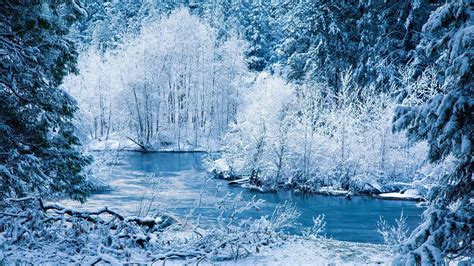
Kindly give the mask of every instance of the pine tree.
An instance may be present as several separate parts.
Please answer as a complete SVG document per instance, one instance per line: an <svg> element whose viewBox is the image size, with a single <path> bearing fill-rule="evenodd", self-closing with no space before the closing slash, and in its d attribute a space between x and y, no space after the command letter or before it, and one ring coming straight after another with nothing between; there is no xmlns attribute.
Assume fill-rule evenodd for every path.
<svg viewBox="0 0 474 266"><path fill-rule="evenodd" d="M444 93L437 95L421 106L401 106L396 111L394 130L401 130L406 129L409 138L415 140L427 140L429 147L428 159L434 163L442 162L449 155L455 156L457 164L453 172L445 176L441 184L432 189L430 199L431 205L424 213L424 221L411 235L407 242L399 248L405 255L399 259L410 264L441 264L445 258L473 255L473 248L472 244L474 224L472 193L473 189L472 175L474 171L473 148L474 120L474 82L472 75L474 68L474 16L471 0L461 0L446 3L432 13L428 21L423 27L424 38L417 47L419 67L431 64L435 64L440 71L439 75L440 81L444 83Z"/></svg>
<svg viewBox="0 0 474 266"><path fill-rule="evenodd" d="M270 63L270 55L272 48L272 30L270 27L270 10L271 8L270 3L264 2L255 2L250 8L246 24L244 25L245 29L245 37L249 44L247 51L245 52L247 59L248 69L256 71L263 71Z"/></svg>
<svg viewBox="0 0 474 266"><path fill-rule="evenodd" d="M357 14L356 4L352 3L324 1L308 2L303 1L296 4L291 4L291 1L285 5L289 8L281 19L285 38L281 40L278 46L282 54L281 58L282 64L288 66L288 78L293 81L312 80L316 79L326 81L336 92L342 84L339 84L341 72L355 65L357 52L357 31L351 29L356 22Z"/></svg>
<svg viewBox="0 0 474 266"><path fill-rule="evenodd" d="M84 200L90 188L84 168L91 162L91 158L82 155L78 148L79 140L76 136L72 120L77 107L75 100L59 87L65 74L77 72L75 65L77 56L74 44L67 36L69 26L85 13L76 1L65 1L0 1L0 183L0 200L9 197L19 197L31 193L46 195L53 193L63 193L75 199Z"/></svg>
<svg viewBox="0 0 474 266"><path fill-rule="evenodd" d="M387 91L391 85L398 82L399 75L398 71L400 67L409 63L413 56L412 52L421 39L421 28L428 18L429 14L437 6L423 0L400 1L364 1L359 3L358 10L360 14L357 21L358 47L358 56L357 65L354 70L354 77L359 85L366 85L375 83L380 91Z"/></svg>
<svg viewBox="0 0 474 266"><path fill-rule="evenodd" d="M172 10L183 5L187 1L165 2L125 0L109 1L83 0L82 2L88 15L73 25L72 26L70 35L77 41L79 50L86 50L93 46L99 51L104 52L114 49L121 45L126 37L134 36L138 35L143 25L149 20L154 20L168 13Z"/></svg>

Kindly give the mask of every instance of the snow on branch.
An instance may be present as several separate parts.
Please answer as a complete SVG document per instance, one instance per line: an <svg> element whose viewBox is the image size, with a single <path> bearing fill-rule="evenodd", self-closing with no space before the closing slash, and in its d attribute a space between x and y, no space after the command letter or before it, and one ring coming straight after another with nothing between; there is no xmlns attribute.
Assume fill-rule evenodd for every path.
<svg viewBox="0 0 474 266"><path fill-rule="evenodd" d="M237 215L251 208L256 208L263 202L253 199L248 203L238 196L233 199L219 205L224 214L214 224L206 228L184 225L174 218L166 215L151 217L124 216L106 207L93 211L82 211L67 207L57 203L47 203L36 197L29 197L5 200L1 205L0 220L0 262L59 263L93 264L103 262L115 265L125 263L177 259L192 262L234 260L258 251L259 247L280 243L284 235L279 231L282 227L292 222L296 214L291 207L282 207L268 220L266 216L259 219L238 219Z"/></svg>

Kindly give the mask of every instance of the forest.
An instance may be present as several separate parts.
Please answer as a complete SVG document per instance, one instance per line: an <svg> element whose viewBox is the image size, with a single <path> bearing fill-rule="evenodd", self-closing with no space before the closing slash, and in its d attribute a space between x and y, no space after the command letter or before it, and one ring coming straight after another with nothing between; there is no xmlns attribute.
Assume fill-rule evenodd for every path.
<svg viewBox="0 0 474 266"><path fill-rule="evenodd" d="M122 264L135 263L281 265L291 263L301 265L356 264L415 265L469 265L473 263L474 196L472 183L474 169L474 4L473 0L316 1L97 0L0 1L0 265L33 264Z"/></svg>

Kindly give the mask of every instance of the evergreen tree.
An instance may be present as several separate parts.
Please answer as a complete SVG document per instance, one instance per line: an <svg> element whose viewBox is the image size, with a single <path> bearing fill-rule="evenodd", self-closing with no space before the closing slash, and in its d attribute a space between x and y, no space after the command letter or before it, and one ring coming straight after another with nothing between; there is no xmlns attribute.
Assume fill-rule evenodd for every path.
<svg viewBox="0 0 474 266"><path fill-rule="evenodd" d="M72 26L71 34L79 45L79 50L86 50L92 46L101 52L105 52L116 48L120 45L126 37L137 36L145 23L150 20L155 20L164 15L168 14L174 9L180 6L187 5L187 1L166 2L156 1L115 0L95 1L97 0L83 0L84 9L87 11L88 16L82 19Z"/></svg>
<svg viewBox="0 0 474 266"><path fill-rule="evenodd" d="M85 12L76 1L56 1L0 1L0 183L0 200L9 197L19 197L31 193L49 194L54 193L64 193L75 199L84 200L90 187L83 169L91 162L90 158L82 155L78 148L79 143L72 121L74 113L77 109L76 101L59 87L65 74L77 72L75 65L77 55L73 42L67 38L68 28Z"/></svg>
<svg viewBox="0 0 474 266"><path fill-rule="evenodd" d="M356 61L357 36L356 31L352 29L357 17L357 11L354 3L324 1L310 2L303 1L296 4L286 4L285 6L289 9L281 19L283 24L283 31L286 38L282 40L279 45L279 49L282 54L281 59L284 65L288 65L288 71L287 75L290 80L299 81L310 79L317 79L326 81L336 92L340 86L339 82L341 72L355 65Z"/></svg>
<svg viewBox="0 0 474 266"><path fill-rule="evenodd" d="M249 8L249 16L245 25L244 23L245 31L245 38L249 43L249 47L245 53L247 58L247 63L250 70L261 71L265 69L270 64L270 54L272 50L272 41L273 31L270 26L270 11L271 7L269 2L255 2L254 5Z"/></svg>
<svg viewBox="0 0 474 266"><path fill-rule="evenodd" d="M427 1L409 0L411 1L402 0L400 1L364 1L359 4L357 9L360 14L357 23L356 31L359 36L357 65L354 70L354 77L359 85L366 85L375 83L380 91L387 91L391 85L395 84L400 85L398 82L399 74L399 68L409 63L413 56L412 52L421 39L421 28L428 18L429 14L438 6Z"/></svg>
<svg viewBox="0 0 474 266"><path fill-rule="evenodd" d="M472 244L474 224L472 193L473 189L472 175L474 171L473 148L474 120L474 82L472 76L474 68L474 14L471 0L449 1L432 13L428 21L423 27L424 37L417 49L418 57L418 67L435 64L440 71L439 75L440 81L444 83L444 92L436 96L421 106L405 106L397 108L394 126L395 130L406 129L409 138L416 140L427 140L429 147L428 159L434 163L440 162L450 155L455 157L457 164L453 172L449 174L431 191L430 206L424 213L424 221L411 235L407 242L400 247L400 251L406 255L400 259L411 264L441 264L444 258L473 255L473 248Z"/></svg>

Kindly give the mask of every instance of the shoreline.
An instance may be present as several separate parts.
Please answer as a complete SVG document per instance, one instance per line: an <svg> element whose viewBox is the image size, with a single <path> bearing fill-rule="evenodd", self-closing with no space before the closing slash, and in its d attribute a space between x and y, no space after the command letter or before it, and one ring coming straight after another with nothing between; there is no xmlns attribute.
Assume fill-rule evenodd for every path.
<svg viewBox="0 0 474 266"><path fill-rule="evenodd" d="M302 191L298 188L287 188L281 187L275 191L267 190L262 190L261 188L253 187L245 187L249 179L248 177L237 177L230 179L220 178L219 174L213 173L213 178L227 182L227 185L234 186L239 186L243 189L248 189L257 191L261 193L276 193L279 191L290 191L297 194L304 195L304 194L311 195L318 195L338 197L345 197L350 199L350 197L364 197L376 199L398 201L404 201L423 202L427 199L420 197L403 196L399 191L394 191L375 194L362 194L349 191L327 189L322 191ZM141 149L133 149L125 148L123 149L89 149L90 152L122 152L145 153L175 153L179 154L190 153L217 153L220 151L212 151L200 149L192 150L149 150L145 151ZM394 194L400 194L397 196ZM394 195L387 195L392 194Z"/></svg>
<svg viewBox="0 0 474 266"><path fill-rule="evenodd" d="M147 150L147 151L136 149L90 149L87 151L94 152L126 152L145 153L205 153L214 152L218 152L220 151L216 151L196 150Z"/></svg>
<svg viewBox="0 0 474 266"><path fill-rule="evenodd" d="M327 189L315 191L303 191L298 188L289 188L281 187L275 190L263 190L257 187L246 187L245 184L247 184L249 178L245 177L236 178L231 180L219 177L219 174L213 174L215 178L221 180L226 181L228 185L233 186L238 186L244 189L248 189L260 192L261 193L277 193L280 191L288 191L295 194L300 195L317 195L337 197L345 197L349 200L353 197L364 197L368 198L385 200L400 201L404 201L423 202L427 200L422 197L406 196L398 191L386 192L377 194L357 193L349 191L341 190L333 190ZM329 188L327 187L321 187L324 188Z"/></svg>

